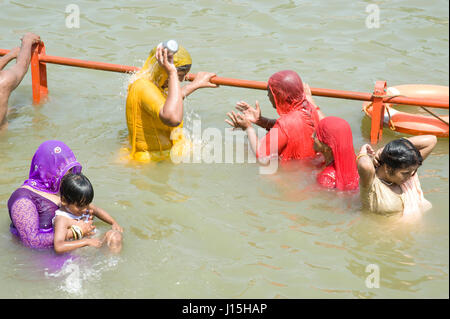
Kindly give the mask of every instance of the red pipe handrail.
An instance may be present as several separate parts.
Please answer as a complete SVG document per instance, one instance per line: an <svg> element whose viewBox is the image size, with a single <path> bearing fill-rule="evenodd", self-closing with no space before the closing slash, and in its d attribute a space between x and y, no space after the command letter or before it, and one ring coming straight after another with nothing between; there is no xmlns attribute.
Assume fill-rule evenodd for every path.
<svg viewBox="0 0 450 319"><path fill-rule="evenodd" d="M383 128L384 108L384 103L409 105L448 109L449 107L449 100L414 98L403 96L390 96L386 95L386 88L387 86L385 81L377 81L375 88L374 93L359 92L339 90L319 88L310 88L312 95L326 97L365 101L371 101L373 104L373 112L371 122L371 143L377 143L381 137ZM33 104L39 104L46 100L48 94L47 81L46 63L56 64L77 67L123 73L135 72L141 69L138 67L69 58L46 55L44 43L42 42L38 45L34 45L32 51L31 66L33 93ZM267 82L256 81L219 77L217 76L211 79L212 83L220 85L265 90L267 89ZM188 74L184 80L194 81L196 74ZM10 50L0 49L0 56L6 55Z"/></svg>
<svg viewBox="0 0 450 319"><path fill-rule="evenodd" d="M139 67L84 60L54 56L43 54L38 54L39 62L43 63L47 63L92 69L123 73L135 72L141 69ZM418 98L414 98L402 96L383 96L383 103L410 105L449 109L449 104L448 100ZM374 95L371 93L319 88L315 88L311 87L311 91L312 95L326 97L365 101L373 101ZM214 84L237 87L265 90L267 89L267 82L220 77L217 76L210 80ZM196 74L188 74L185 79L192 82L195 78ZM7 54L10 50L0 49L0 56Z"/></svg>
<svg viewBox="0 0 450 319"><path fill-rule="evenodd" d="M416 98L397 96L392 97L384 94L382 96L384 103L410 105L449 109L449 100L434 99ZM332 89L316 88L310 87L312 95L326 97L366 101L373 101L374 97L379 97L371 93L337 90ZM236 79L232 78L214 77L210 81L215 84L263 90L267 90L267 82ZM195 79L196 74L188 74L186 77L187 80L192 81Z"/></svg>

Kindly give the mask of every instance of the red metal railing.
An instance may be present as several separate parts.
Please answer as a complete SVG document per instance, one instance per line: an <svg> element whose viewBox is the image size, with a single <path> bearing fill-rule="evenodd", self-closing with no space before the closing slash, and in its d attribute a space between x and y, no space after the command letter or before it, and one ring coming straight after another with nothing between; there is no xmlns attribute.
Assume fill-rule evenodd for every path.
<svg viewBox="0 0 450 319"><path fill-rule="evenodd" d="M382 137L385 103L410 105L449 109L449 100L414 98L402 96L391 97L386 95L386 81L377 81L373 93L369 93L338 90L319 88L311 88L312 95L326 97L365 101L371 101L373 106L371 122L371 143L376 144ZM83 60L46 55L45 50L45 46L43 42L33 47L31 62L31 66L33 97L33 103L38 104L42 103L46 100L48 93L46 63L49 63L84 68L123 73L139 71L138 67ZM266 90L268 86L266 82L227 78L215 76L210 82L220 85ZM186 80L193 81L196 75L194 74L187 74ZM9 50L0 49L0 56L7 54Z"/></svg>

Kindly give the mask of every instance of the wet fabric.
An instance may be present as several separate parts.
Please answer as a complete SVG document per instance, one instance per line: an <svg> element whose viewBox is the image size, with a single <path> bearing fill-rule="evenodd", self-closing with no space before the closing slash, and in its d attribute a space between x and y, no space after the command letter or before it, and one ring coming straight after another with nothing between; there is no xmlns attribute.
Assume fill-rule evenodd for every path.
<svg viewBox="0 0 450 319"><path fill-rule="evenodd" d="M136 79L128 86L128 94L126 104L126 116L129 135L129 141L131 145L131 149L129 153L129 157L142 162L157 161L169 158L171 153L176 155L180 155L184 151L183 147L185 140L182 130L183 123L176 127L171 127L164 124L159 117L160 110L164 105L168 94L161 88L168 77L167 73L159 64L156 59L156 46L151 52L142 69L136 75ZM174 64L176 68L191 65L192 61L188 52L181 45L174 57Z"/></svg>
<svg viewBox="0 0 450 319"><path fill-rule="evenodd" d="M62 178L68 170L73 169L72 172L75 174L80 173L82 168L71 149L63 142L55 140L51 140L44 142L39 146L32 159L29 174L29 178L25 181L23 185L27 185L34 189L48 193L55 194L59 192L60 183Z"/></svg>
<svg viewBox="0 0 450 319"><path fill-rule="evenodd" d="M258 148L264 151L257 151L257 157L266 156L270 155L270 142L275 136L274 130L277 130L278 141L276 142L279 157L283 161L295 159L302 159L314 157L316 153L313 147L314 144L312 136L319 119L317 111L313 105L307 100L304 92L302 80L295 71L286 70L275 73L269 79L268 84L268 88L273 95L277 112L280 116L277 120L274 126L260 142Z"/></svg>
<svg viewBox="0 0 450 319"><path fill-rule="evenodd" d="M417 172L404 183L400 186L403 192L403 200L404 204L403 217L412 217L417 216L424 212L432 207L432 205L429 201L425 199L423 194Z"/></svg>
<svg viewBox="0 0 450 319"><path fill-rule="evenodd" d="M372 212L380 214L387 215L398 214L403 212L404 206L402 198L402 195L396 193L391 190L388 185L384 184L375 174L373 181L370 187L366 190L361 189L361 197L363 204L365 208Z"/></svg>
<svg viewBox="0 0 450 319"><path fill-rule="evenodd" d="M316 130L316 135L319 140L331 148L334 160L325 170L318 175L317 180L319 184L329 188L335 188L339 190L356 190L359 186L359 175L357 171L356 157L354 151L352 134L350 126L347 121L338 117L329 116L322 119L319 123ZM330 179L333 175L335 178L335 184L331 183Z"/></svg>
<svg viewBox="0 0 450 319"><path fill-rule="evenodd" d="M336 188L336 169L333 161L332 163L328 165L325 169L320 172L317 177L317 182L323 187L332 189Z"/></svg>
<svg viewBox="0 0 450 319"><path fill-rule="evenodd" d="M52 219L58 206L50 200L26 188L18 188L10 197L8 201L8 207L9 213L12 223L10 227L11 233L19 237L25 246L32 248L47 248L53 246L53 236ZM43 143L39 146L32 159L29 175L29 178L22 184L28 186L36 190L54 194L58 193L62 177L71 169L73 173L77 173L81 172L82 167L69 147L61 141L51 140Z"/></svg>
<svg viewBox="0 0 450 319"><path fill-rule="evenodd" d="M10 230L13 235L18 236L24 245L31 248L48 248L53 247L53 241L54 237L52 221L56 211L59 207L51 201L25 188L18 188L11 196L7 204L11 221Z"/></svg>
<svg viewBox="0 0 450 319"><path fill-rule="evenodd" d="M402 194L398 194L394 192L375 175L372 185L366 190L362 190L361 195L365 208L372 212L385 215L402 214L406 218L411 218L419 216L424 212L432 207L431 203L424 198L418 175L417 173L401 185Z"/></svg>

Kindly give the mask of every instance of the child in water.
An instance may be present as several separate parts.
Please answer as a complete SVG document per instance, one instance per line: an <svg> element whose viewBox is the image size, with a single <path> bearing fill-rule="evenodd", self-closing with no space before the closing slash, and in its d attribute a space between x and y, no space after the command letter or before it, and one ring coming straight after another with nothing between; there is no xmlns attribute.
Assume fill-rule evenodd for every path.
<svg viewBox="0 0 450 319"><path fill-rule="evenodd" d="M109 250L113 253L119 253L122 247L122 234L123 230L111 216L105 211L98 208L94 211L91 206L94 195L93 188L88 178L81 174L68 174L62 178L60 190L61 202L61 208L56 211L53 221L54 227L54 249L56 253L64 253L84 246L101 247L106 240ZM95 216L112 226L112 230L108 231L103 239L84 237L80 227L74 224L81 219L86 221L93 218ZM66 235L69 228L73 234L73 240L70 241L66 240Z"/></svg>

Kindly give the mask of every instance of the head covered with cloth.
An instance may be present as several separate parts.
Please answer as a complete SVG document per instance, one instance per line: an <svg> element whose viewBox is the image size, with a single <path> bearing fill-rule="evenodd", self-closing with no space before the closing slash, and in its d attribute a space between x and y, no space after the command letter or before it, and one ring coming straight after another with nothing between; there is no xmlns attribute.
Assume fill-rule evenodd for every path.
<svg viewBox="0 0 450 319"><path fill-rule="evenodd" d="M156 54L158 47L154 47L151 51L142 69L133 77L133 81L128 88L128 94L126 104L126 115L131 147L129 158L143 162L158 161L169 158L171 151L176 154L183 152L183 147L185 140L181 130L182 126L182 122L174 128L163 123L160 117L160 111L164 107L167 97L168 91L168 75L165 69L158 62ZM190 69L192 62L190 55L184 47L180 45L178 51L173 56L173 63L177 70L179 79L181 82Z"/></svg>

